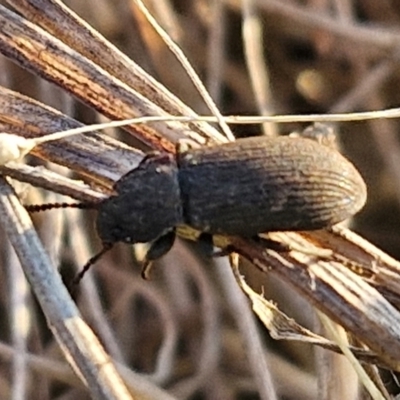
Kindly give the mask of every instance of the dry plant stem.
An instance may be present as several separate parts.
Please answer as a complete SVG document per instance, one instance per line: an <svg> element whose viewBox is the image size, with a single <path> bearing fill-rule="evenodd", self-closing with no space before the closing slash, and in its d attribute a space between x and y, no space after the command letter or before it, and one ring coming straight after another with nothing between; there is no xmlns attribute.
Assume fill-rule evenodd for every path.
<svg viewBox="0 0 400 400"><path fill-rule="evenodd" d="M118 344L112 329L103 309L101 299L99 298L100 294L97 288L93 274L89 270L86 278L80 284L80 288L81 295L84 300L85 308L87 310L89 319L92 325L108 352L114 360L120 363L124 363L124 356ZM79 271L87 261L94 253L89 245L89 241L87 236L85 220L83 219L82 210L69 210L69 217L67 221L70 242L77 271Z"/></svg>
<svg viewBox="0 0 400 400"><path fill-rule="evenodd" d="M80 181L73 180L41 167L34 167L23 164L17 164L13 163L8 165L7 167L2 166L0 169L1 174L8 176L19 181L29 183L34 186L65 195L73 198L81 202L87 202L92 203L99 202L107 197L107 195L96 191Z"/></svg>
<svg viewBox="0 0 400 400"><path fill-rule="evenodd" d="M190 377L174 384L171 390L178 398L187 398L197 391L206 388L210 381L211 376L215 378L218 368L221 352L219 344L219 329L218 306L212 286L200 264L178 241L173 251L160 260L161 267L165 274L170 299L169 303L175 305L173 314L164 304L157 304L162 300L155 290L152 296L146 295L147 300L158 300L155 304L161 312L166 307L164 314L160 313L165 331L164 343L159 353L156 372L159 378L161 371L161 350L167 354L167 349L168 327L174 321L174 331L181 320L193 319L193 312L200 312L200 317L194 317L202 319L202 336L199 345L196 341L195 347L192 351L195 362L194 372ZM195 299L186 292L188 278L198 287L200 300ZM168 360L170 368L178 356L175 352L176 343L174 343L174 354L169 354L175 358ZM136 281L132 283L140 294L145 288ZM164 315L166 310L170 315L167 320ZM168 370L170 376L173 370ZM190 337L184 340L191 341ZM164 376L166 371L164 366Z"/></svg>
<svg viewBox="0 0 400 400"><path fill-rule="evenodd" d="M213 115L215 115L221 128L223 131L227 139L231 141L235 140L235 138L229 127L225 121L218 108L204 86L204 85L200 78L189 61L186 57L182 50L172 39L158 23L154 18L141 0L130 0L132 4L136 4L149 22L157 32L162 39L178 60L185 70L190 79L193 83ZM222 141L226 141L224 138Z"/></svg>
<svg viewBox="0 0 400 400"><path fill-rule="evenodd" d="M318 379L318 390L319 400L327 400L358 399L360 390L360 382L358 377L348 359L342 355L342 351L340 349L340 354L335 354L322 349L314 348L314 354ZM331 338L331 335L327 335L325 330L323 334ZM321 328L320 325L315 328ZM360 358L356 359L360 362Z"/></svg>
<svg viewBox="0 0 400 400"><path fill-rule="evenodd" d="M335 226L329 231L309 232L301 234L319 247L332 249L335 258L341 260L344 265L349 265L349 268L354 267L357 273L372 284L376 286L378 290L386 289L391 291L395 296L397 304L399 304L400 288L400 283L398 278L400 274L400 262L394 259L373 245L350 230L339 226Z"/></svg>
<svg viewBox="0 0 400 400"><path fill-rule="evenodd" d="M174 6L170 0L152 0L150 8L151 8L157 21L162 25L169 35L174 41L179 42L179 38L181 38L184 33L183 30L179 24L179 20L177 17L176 11L174 10Z"/></svg>
<svg viewBox="0 0 400 400"><path fill-rule="evenodd" d="M392 184L396 194L397 201L400 205L400 173L399 169L400 155L400 143L398 137L398 128L397 121L387 120L378 120L376 121L369 121L373 137L382 160L387 170L391 177L393 182ZM379 94L379 92L376 92L366 100L368 106L379 106L384 105L383 95Z"/></svg>
<svg viewBox="0 0 400 400"><path fill-rule="evenodd" d="M119 271L117 265L109 265L112 261L106 263L110 275L104 282L116 281L119 289L115 307L117 310L120 303L125 304L130 302L130 298L137 294L141 295L157 309L160 315L161 322L160 326L165 328L165 337L158 354L154 373L146 377L149 381L159 384L164 382L168 379L171 372L177 344L177 329L167 305L167 299L161 298L150 282L144 285L141 281L133 280L130 275ZM80 285L81 295L84 300L82 306L83 312L95 327L103 343L116 362L119 371L124 358L112 328L109 323L109 319L104 313L99 293L94 280L93 274L90 270ZM79 211L75 213L69 221L71 243L74 251L77 268L81 267L93 253L89 248L87 241L83 235L82 218L79 218ZM146 384L140 391L151 398L162 398L152 395L155 389L149 382L149 392L146 391ZM117 327L116 315L117 311L111 310L109 314L113 316L114 323ZM134 383L138 378L132 373L130 386L134 387ZM128 370L126 369L125 379L127 379ZM163 392L162 399L167 395Z"/></svg>
<svg viewBox="0 0 400 400"><path fill-rule="evenodd" d="M392 61L385 60L380 63L369 70L364 76L359 78L359 83L355 86L344 96L330 108L330 112L334 113L347 112L354 109L379 88L392 74L396 68L396 64Z"/></svg>
<svg viewBox="0 0 400 400"><path fill-rule="evenodd" d="M0 86L1 101L0 106L0 130L13 132L26 137L35 137L60 131L64 129L74 129L82 126L82 124L39 102ZM138 163L142 157L141 152L99 133L90 135L77 136L72 139L64 138L61 147L57 141L47 143L35 149L33 153L44 158L48 158L55 162L59 161L65 165L69 165L73 162L85 165L84 170L89 168L89 163L84 160L89 155L80 153L82 147L93 152L92 158L96 155L94 149L100 144L95 142L95 138L104 143L99 143L110 147L101 148L103 156L112 160L118 158L125 162ZM369 120L383 118L400 118L400 108L386 110L345 114L325 114L262 116L225 116L226 121L232 124L252 124L268 122L278 123L299 122L335 122ZM141 118L143 123L145 119L149 122L163 122L174 119L184 123L191 123L195 117L202 121L204 126L208 126L204 122L217 122L216 118L212 116L202 116L198 117L146 116ZM112 171L117 167L110 161L106 168ZM381 83L382 78L380 73L377 84ZM124 165L123 171L127 172L128 166ZM114 154L109 151L120 151ZM128 158L127 153L131 153Z"/></svg>
<svg viewBox="0 0 400 400"><path fill-rule="evenodd" d="M234 270L235 276L240 287L244 291L251 301L253 311L267 328L272 338L276 340L284 340L299 341L303 343L309 343L341 354L340 348L334 343L322 336L316 334L296 323L295 321L279 310L277 306L252 290L247 284L245 280L235 268ZM375 354L363 347L356 347L352 346L351 351L356 355L358 359L366 363L377 364L382 363Z"/></svg>
<svg viewBox="0 0 400 400"><path fill-rule="evenodd" d="M209 34L207 56L207 79L206 88L217 105L221 103L224 68L225 60L225 42L226 20L226 9L223 0L215 0L210 6L212 7L211 12L211 22L208 26Z"/></svg>
<svg viewBox="0 0 400 400"><path fill-rule="evenodd" d="M123 82L62 42L41 29L1 6L0 11L0 51L17 62L23 67L57 84L103 114L113 119L125 119L140 115L152 115L165 116L170 115L158 106ZM181 138L188 136L196 140L204 141L201 136L196 134L179 123L169 122L171 123L155 123L152 127L148 125L136 126L126 126L125 129L147 145L155 149L173 152L175 147L169 142L176 142ZM26 42L29 42L29 46L25 46Z"/></svg>
<svg viewBox="0 0 400 400"><path fill-rule="evenodd" d="M245 342L246 352L250 366L254 375L260 398L264 400L276 400L277 398L271 374L264 351L262 342L255 322L255 318L253 314L246 298L239 288L233 274L227 257L214 260L217 266L217 270L222 279L221 280L227 297L231 306L233 315L240 330Z"/></svg>
<svg viewBox="0 0 400 400"><path fill-rule="evenodd" d="M286 24L292 23L295 25L301 26L310 30L319 29L330 33L340 38L343 38L357 45L363 45L366 51L370 54L373 47L383 50L395 50L398 46L398 33L394 30L386 30L370 27L366 27L352 23L345 23L336 17L332 17L326 14L316 13L311 7L298 6L293 3L289 3L278 0L254 0L258 7L271 17L275 15L285 18ZM240 0L226 0L227 3L236 9L240 7Z"/></svg>
<svg viewBox="0 0 400 400"><path fill-rule="evenodd" d="M178 242L173 251L165 256L161 263L164 264L165 278L167 282L176 307L181 319L190 314L192 308L197 308L200 302L199 310L201 314L203 326L203 333L200 348L196 353L197 360L196 365L196 373L193 379L188 379L184 382L176 385L174 388L174 392L179 394L179 397L188 397L200 387L206 387L210 377L217 373L221 354L220 339L220 332L219 309L215 291L200 262L182 244ZM187 290L187 279L191 279L196 285L199 295L200 300L195 301L190 295L184 292ZM177 282L175 278L177 274L184 275L185 281ZM171 277L170 273L175 276Z"/></svg>
<svg viewBox="0 0 400 400"><path fill-rule="evenodd" d="M142 42L147 54L147 63L151 66L152 72L163 85L173 88L176 96L180 97L182 101L190 102L190 104L196 108L196 112L204 112L207 108L184 69L175 56L165 44L163 40L150 23L146 17L136 5L131 1L126 1L126 10L129 14L129 20L132 25L135 26L135 30L139 32L140 42ZM173 32L168 32L181 47L186 45L187 40L187 33L181 33L186 29L181 26L183 16L176 13L176 10L172 10L172 4L170 4L171 11L175 13L175 17L177 21ZM152 2L146 1L146 5L154 12L156 8L155 3L160 3L157 1ZM159 18L158 12L156 18L161 25L170 30L170 25L164 25L164 18ZM138 50L134 49L130 53L135 55Z"/></svg>
<svg viewBox="0 0 400 400"><path fill-rule="evenodd" d="M355 371L350 359L324 350L316 348L314 352L318 372L318 390L321 400L325 399L329 400L354 399L359 398L360 384L359 376ZM310 6L317 10L328 13L331 6L336 7L334 14L343 24L348 24L352 22L351 10L348 0L342 1L326 2L322 1L318 4L314 3ZM361 92L367 90L359 84L346 96L339 100L339 107L343 107L342 111L347 112L353 108L346 108L352 105L359 98ZM316 48L320 48L324 52L326 41L333 40L334 45L339 41L334 39L325 31L317 31L313 35ZM352 59L352 50L354 50L354 45L345 43L337 43L338 47L343 47L342 52L346 54ZM337 133L333 133L336 137L335 146L338 151L341 147L338 141ZM317 331L321 332L321 325L315 321ZM345 341L346 333L342 329L342 340ZM323 334L328 333L328 337L332 339L325 327L322 331Z"/></svg>
<svg viewBox="0 0 400 400"><path fill-rule="evenodd" d="M352 18L353 10L352 0L333 0L331 3L335 10L335 12L343 21L347 21ZM327 9L330 6L328 5Z"/></svg>
<svg viewBox="0 0 400 400"><path fill-rule="evenodd" d="M68 210L64 210L51 213L42 213L40 216L40 224L37 229L38 234L41 239L43 246L46 250L53 265L59 266L62 265L63 247L64 249L65 244L64 240L66 231L65 221L68 215ZM64 199L62 195L52 192L48 192L43 198L43 202L54 203L58 203Z"/></svg>
<svg viewBox="0 0 400 400"><path fill-rule="evenodd" d="M343 353L350 362L353 367L356 371L359 378L368 392L374 400L385 400L385 398L375 384L370 378L366 372L362 367L357 359L353 355L348 347L348 342L346 333L342 327L338 325L333 323L325 314L319 313L319 317L325 328L331 335L340 347Z"/></svg>
<svg viewBox="0 0 400 400"><path fill-rule="evenodd" d="M8 2L30 20L36 23L74 49L109 73L134 89L142 95L150 99L158 106L169 114L176 115L196 116L197 114L183 103L176 97L123 53L110 43L106 39L69 9L60 0L9 0ZM189 124L190 130L186 132L192 139L201 141L205 138L224 141L224 136L210 126L193 122Z"/></svg>
<svg viewBox="0 0 400 400"><path fill-rule="evenodd" d="M50 379L54 379L73 387L84 388L84 384L77 376L66 362L55 361L43 356L39 356L28 352L26 355L27 360L27 364L31 371L41 375ZM11 362L16 352L15 348L5 343L0 342L0 359L4 362Z"/></svg>
<svg viewBox="0 0 400 400"><path fill-rule="evenodd" d="M0 77L0 85L3 86L11 86L11 83L9 77L9 65L8 67L9 60L8 60L4 57L0 57L0 69L2 72L2 73Z"/></svg>
<svg viewBox="0 0 400 400"><path fill-rule="evenodd" d="M388 61L386 60L362 75L359 80L360 84L332 108L331 112L338 112L354 108L358 104L362 104L369 108L375 109L385 106L384 102L379 94L379 89L382 85L392 74L396 65L392 60ZM396 183L392 186L396 189L397 198L400 199L400 176L398 167L400 160L400 146L396 134L396 129L392 120L378 120L376 121L369 121L370 126L377 145L387 169ZM377 249L373 249L373 254L375 254L377 266L373 272L372 284L377 285L378 290L383 288L389 291L391 290L398 295L400 288L397 277L398 277L400 264ZM380 266L379 261L382 256L390 267L388 271L385 265ZM359 68L363 72L368 69L364 61ZM367 250L371 250L372 246L364 240ZM370 262L371 266L375 260L371 260ZM396 305L400 304L397 300Z"/></svg>
<svg viewBox="0 0 400 400"><path fill-rule="evenodd" d="M263 271L276 274L290 284L314 305L352 333L372 350L392 369L399 370L400 348L400 314L378 291L373 288L360 277L340 263L323 261L306 255L294 252L284 257L272 251L263 251L252 246L246 246L246 242L242 239L234 239L234 245L238 244L238 252Z"/></svg>
<svg viewBox="0 0 400 400"><path fill-rule="evenodd" d="M312 372L306 372L301 366L297 366L289 359L283 358L271 352L268 356L270 364L274 374L274 378L280 397L284 399L309 400L321 400L317 395L317 388L316 379ZM287 378L291 376L291 380Z"/></svg>
<svg viewBox="0 0 400 400"><path fill-rule="evenodd" d="M257 14L257 8L254 3L254 0L242 0L242 15L243 13L242 32L243 42L245 53L245 59L258 109L261 115L270 115L274 113L271 89L269 75L266 61L264 57L263 34L262 24L261 20ZM276 136L278 133L276 124L270 123L265 123L262 125L264 134L268 136Z"/></svg>
<svg viewBox="0 0 400 400"><path fill-rule="evenodd" d="M27 388L27 377L28 373L27 366L27 340L29 336L31 328L31 316L29 308L30 293L26 280L15 253L9 242L6 245L6 263L8 267L8 284L10 300L10 316L12 333L12 344L15 352L12 362L12 400L21 400L26 398Z"/></svg>
<svg viewBox="0 0 400 400"><path fill-rule="evenodd" d="M217 373L221 355L221 347L219 310L217 298L214 287L204 270L203 265L194 259L194 256L181 244L180 253L182 257L178 258L184 260L190 265L189 269L193 280L197 283L198 289L201 297L200 310L202 314L204 327L203 336L201 344L203 350L200 355L198 365L198 372L203 381L203 386L207 386L207 382L214 373Z"/></svg>
<svg viewBox="0 0 400 400"><path fill-rule="evenodd" d="M379 390L384 397L384 398L388 400L392 400L392 397L387 390L380 374L379 368L375 365L367 364L368 365L363 365L363 367L367 373L370 378L375 384L379 389Z"/></svg>
<svg viewBox="0 0 400 400"><path fill-rule="evenodd" d="M272 302L267 300L262 296L253 291L246 283L242 276L238 276L237 280L241 288L246 294L252 302L252 309L262 322L267 328L272 338L276 340L297 341L304 343L308 343L336 353L342 354L341 350L335 343L304 328L278 309ZM366 364L372 364L381 366L386 369L388 367L372 352L366 349L364 345L359 347L351 346L351 351L356 355L357 359Z"/></svg>
<svg viewBox="0 0 400 400"><path fill-rule="evenodd" d="M27 353L27 362L30 369L37 373L58 381L69 385L73 387L83 388L84 387L83 383L72 370L68 364L33 354ZM143 394L143 398L147 400L176 400L176 399L141 376L133 372L124 366L117 364L119 370L131 392L139 391ZM11 361L15 351L12 347L4 343L0 342L0 359L6 362Z"/></svg>
<svg viewBox="0 0 400 400"><path fill-rule="evenodd" d="M141 152L132 148L101 133L92 133L63 139L58 141L46 143L33 149L32 154L70 168L84 175L88 176L99 183L108 186L136 166L143 157ZM79 122L37 101L5 88L0 87L0 131L18 134L25 137L35 137L83 126Z"/></svg>
<svg viewBox="0 0 400 400"><path fill-rule="evenodd" d="M54 85L46 80L38 79L38 97L42 102L46 104L50 104L56 109L61 111L66 115L70 116L74 115L75 99L66 92L59 87ZM5 87L10 87L9 85Z"/></svg>
<svg viewBox="0 0 400 400"><path fill-rule="evenodd" d="M161 385L165 384L172 377L174 365L177 357L176 352L179 338L178 333L178 322L166 298L157 291L157 286L150 283L143 286L143 282L137 279L132 279L132 276L126 273L118 271L117 265L107 266L107 278L113 277L118 279L118 284L121 288L125 284L125 288L114 304L114 308L109 313L114 316L114 321L118 318L126 318L126 313L130 312L129 306L138 298L145 300L150 306L155 308L159 316L160 320L159 328L164 332L163 339L158 352L154 370L151 374L146 374L146 378L150 381L156 384ZM130 331L130 338L135 335L135 331ZM136 350L140 353L140 348Z"/></svg>
<svg viewBox="0 0 400 400"><path fill-rule="evenodd" d="M169 268L169 270L163 269L164 274L164 278L171 294L172 302L177 311L177 314L181 317L185 317L185 314L190 314L190 309L194 307L194 300L191 294L190 289L187 284L187 279L186 274L181 273L183 269L189 269L190 274L192 264L185 263L185 258L177 257L174 263ZM181 252L182 244L178 244L178 254L182 254ZM187 251L183 255L188 256ZM162 260L160 260L162 265Z"/></svg>
<svg viewBox="0 0 400 400"><path fill-rule="evenodd" d="M340 350L340 355L320 349L315 348L314 351L314 357L316 365L318 384L318 398L321 400L332 400L353 399L355 400L359 398L360 384L358 377L348 359L342 355L342 350ZM323 335L328 337L335 343L337 343L321 324L316 314L314 328ZM357 358L358 362L361 360ZM342 340L346 340L344 337Z"/></svg>
<svg viewBox="0 0 400 400"><path fill-rule="evenodd" d="M0 178L0 220L15 250L28 279L46 316L49 326L59 343L67 358L77 373L85 380L93 395L100 399L127 399L131 398L121 379L118 375L108 356L107 356L89 327L84 323L63 284L60 277L51 265L49 260L36 235L34 229L27 213L18 200L11 188L3 178Z"/></svg>
<svg viewBox="0 0 400 400"><path fill-rule="evenodd" d="M142 279L134 279L131 274L125 272L118 269L117 265L110 262L103 266L100 266L100 272L105 282L111 283L117 287L118 293L112 308L109 313L113 318L114 323L117 327L123 318L126 322L127 314L131 315L131 306L137 297L143 300L156 310L159 315L160 321L159 327L164 331L164 337L157 355L156 365L153 373L139 376L144 378L148 381L150 386L157 384L160 385L164 384L171 378L176 357L176 350L178 343L178 322L176 317L173 312L169 303L152 282L148 282L144 285ZM127 368L117 364L119 370L124 372L124 376L128 383L137 380L137 375L127 369ZM135 332L130 329L128 341L131 342Z"/></svg>
<svg viewBox="0 0 400 400"><path fill-rule="evenodd" d="M274 233L271 238L289 245L294 242L297 248L309 249L314 255L310 257L303 253L277 254L252 245L242 239L230 238L230 243L234 245L237 251L265 273L273 273L292 285L297 291L319 309L331 316L332 319L341 324L376 353L385 368L398 370L400 366L397 357L400 350L398 339L400 335L399 322L400 315L385 299L364 280L364 276L371 277L371 269L375 273L374 278L384 282L381 286L389 285L392 279L391 287L397 288L399 263L354 233L336 225L331 232L325 231L294 233ZM320 249L332 249L333 255L329 259L315 257L315 244ZM188 228L180 229L179 233L185 237L193 239L196 235ZM215 243L224 249L229 243L223 237L215 237ZM353 266L358 270L365 268L362 278L350 270ZM396 290L395 299L400 299ZM381 270L385 281L380 276Z"/></svg>
<svg viewBox="0 0 400 400"><path fill-rule="evenodd" d="M137 115L167 115L161 109L120 81L87 59L41 29L3 7L0 7L0 51L7 56L18 62L22 67L35 73L57 84L108 117L116 119L124 119L131 118ZM178 141L181 129L176 124L154 124L154 128L145 125L125 128L149 146L159 150L175 151L169 141Z"/></svg>

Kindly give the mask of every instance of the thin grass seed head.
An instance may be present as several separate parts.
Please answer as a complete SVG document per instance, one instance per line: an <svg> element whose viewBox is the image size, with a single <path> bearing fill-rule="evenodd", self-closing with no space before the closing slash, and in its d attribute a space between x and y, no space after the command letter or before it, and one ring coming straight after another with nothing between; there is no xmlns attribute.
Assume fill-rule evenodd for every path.
<svg viewBox="0 0 400 400"><path fill-rule="evenodd" d="M160 117L156 116L146 116L144 117L139 117L117 121L88 125L54 133L35 138L27 138L13 134L7 133L0 133L0 165L5 165L10 162L21 161L35 146L49 141L53 141L79 134L88 133L98 130L104 130L110 128L122 127L126 125L141 124L154 121L166 121L173 120L177 117L169 116ZM193 117L184 117L189 122L197 119Z"/></svg>

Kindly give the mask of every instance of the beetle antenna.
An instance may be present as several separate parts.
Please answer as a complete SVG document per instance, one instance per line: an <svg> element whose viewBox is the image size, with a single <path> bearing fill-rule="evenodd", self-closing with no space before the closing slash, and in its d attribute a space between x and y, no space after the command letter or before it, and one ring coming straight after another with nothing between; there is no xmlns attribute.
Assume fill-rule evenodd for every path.
<svg viewBox="0 0 400 400"><path fill-rule="evenodd" d="M107 242L102 244L102 249L96 254L89 259L83 267L75 276L72 280L70 286L72 288L79 284L79 283L90 268L93 265L106 253L110 250L111 250L115 243L111 243Z"/></svg>
<svg viewBox="0 0 400 400"><path fill-rule="evenodd" d="M37 205L25 205L26 210L29 212L39 212L46 211L54 209L67 208L89 209L93 209L96 208L98 203L93 202L81 203L74 203L62 202L60 203L49 203Z"/></svg>

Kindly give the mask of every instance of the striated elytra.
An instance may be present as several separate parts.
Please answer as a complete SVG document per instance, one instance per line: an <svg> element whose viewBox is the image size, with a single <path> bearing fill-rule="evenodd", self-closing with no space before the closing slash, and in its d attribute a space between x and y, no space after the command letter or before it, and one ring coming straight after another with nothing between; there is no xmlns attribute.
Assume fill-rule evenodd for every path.
<svg viewBox="0 0 400 400"><path fill-rule="evenodd" d="M334 225L352 216L362 208L366 200L366 186L361 176L352 164L338 152L309 139L282 137L276 138L257 137L237 140L231 143L193 149L173 155L167 154L147 156L139 166L121 178L114 187L117 194L103 201L98 207L97 228L101 240L105 243L124 242L128 243L151 242L152 246L147 259L155 259L167 252L173 244L175 227L181 224L186 224L204 232L252 237L260 233L275 231L315 230Z"/></svg>

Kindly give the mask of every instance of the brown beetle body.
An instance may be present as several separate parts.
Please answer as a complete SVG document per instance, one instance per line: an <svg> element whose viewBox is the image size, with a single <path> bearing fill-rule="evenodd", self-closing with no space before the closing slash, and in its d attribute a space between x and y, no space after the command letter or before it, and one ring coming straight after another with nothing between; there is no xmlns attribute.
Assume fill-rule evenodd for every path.
<svg viewBox="0 0 400 400"><path fill-rule="evenodd" d="M154 242L148 259L157 258L168 251L173 244L175 226L184 223L204 232L249 237L270 231L313 230L331 226L350 217L360 210L366 201L366 185L353 165L338 152L308 139L281 137L277 138L255 137L235 141L231 143L193 149L180 153L175 157L171 155L148 156L138 167L121 178L115 185L116 196L112 196L100 204L97 222L98 233L104 244L120 241L129 243Z"/></svg>
<svg viewBox="0 0 400 400"><path fill-rule="evenodd" d="M206 232L245 236L253 236L259 233L273 231L313 230L331 226L350 217L360 210L366 201L366 187L359 173L349 161L336 151L308 139L284 137L274 138L257 137L240 140L227 144L197 149L178 155L179 179L185 223L195 228Z"/></svg>

